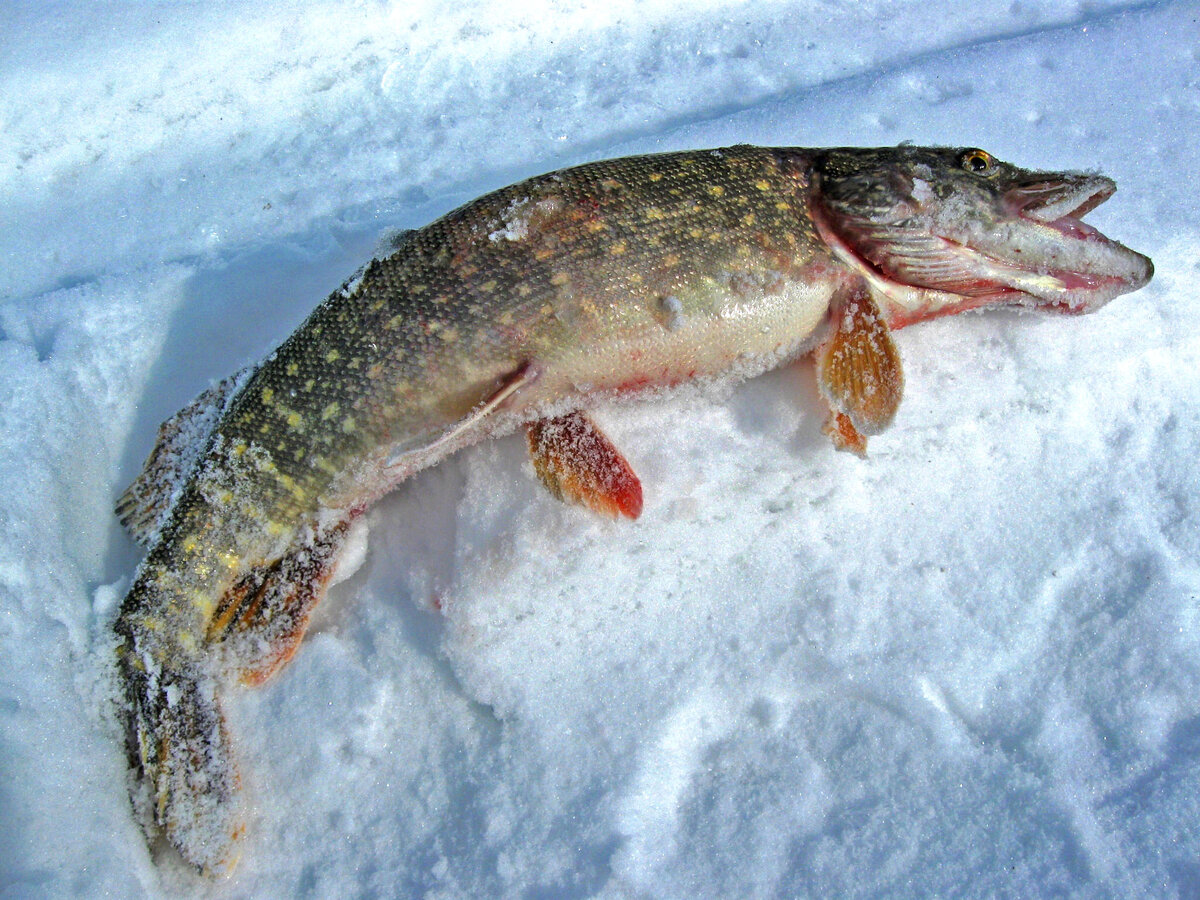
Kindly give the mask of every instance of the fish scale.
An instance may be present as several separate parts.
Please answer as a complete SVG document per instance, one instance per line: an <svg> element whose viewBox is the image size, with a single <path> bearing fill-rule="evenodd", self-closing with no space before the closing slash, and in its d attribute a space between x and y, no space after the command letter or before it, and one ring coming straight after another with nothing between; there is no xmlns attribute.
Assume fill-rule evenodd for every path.
<svg viewBox="0 0 1200 900"><path fill-rule="evenodd" d="M354 518L398 482L467 444L525 426L535 472L556 497L635 519L642 509L642 487L628 461L584 413L591 404L687 381L745 378L814 350L819 383L830 412L826 429L838 447L865 453L866 437L891 423L904 383L890 330L922 319L990 305L1012 304L1084 312L1148 281L1151 262L1080 223L1078 217L1112 194L1113 184L1100 176L1020 170L973 148L763 148L742 146L600 161L550 173L492 192L394 240L392 248L331 296L259 366L217 384L161 428L159 445L117 506L120 517L149 549L114 624L135 805L150 834L160 830L187 862L210 874L230 869L243 827L232 747L220 708L220 693L232 677L257 685L289 660L333 574Z"/></svg>

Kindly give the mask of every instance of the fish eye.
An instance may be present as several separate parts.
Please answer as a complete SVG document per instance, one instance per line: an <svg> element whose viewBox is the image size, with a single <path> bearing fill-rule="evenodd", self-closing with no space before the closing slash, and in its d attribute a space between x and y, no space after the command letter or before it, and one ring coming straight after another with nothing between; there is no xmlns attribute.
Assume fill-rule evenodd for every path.
<svg viewBox="0 0 1200 900"><path fill-rule="evenodd" d="M988 175L995 169L995 160L985 151L976 148L972 148L960 152L960 163L964 169L979 175Z"/></svg>

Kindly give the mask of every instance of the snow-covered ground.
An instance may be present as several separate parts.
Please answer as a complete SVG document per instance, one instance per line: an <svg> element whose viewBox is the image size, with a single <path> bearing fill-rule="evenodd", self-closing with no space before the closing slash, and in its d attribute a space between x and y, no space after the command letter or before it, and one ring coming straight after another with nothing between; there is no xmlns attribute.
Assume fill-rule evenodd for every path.
<svg viewBox="0 0 1200 900"><path fill-rule="evenodd" d="M1200 337L1195 329L1200 256L1200 9L1196 4L925 0L855 3L427 3L9 4L0 15L0 897L463 897L1196 896L1200 889ZM264 354L365 259L384 228L417 226L473 196L529 174L608 155L730 144L896 144L978 145L1026 167L1102 169L1121 190L1088 220L1156 261L1155 281L1087 318L993 313L942 320L899 332L908 390L899 417L865 461L833 450L821 431L811 372L789 368L717 396L695 393L598 415L646 484L646 511L637 523L611 523L557 503L537 487L517 437L479 446L408 482L369 514L370 552L360 572L334 589L291 667L263 689L232 693L227 703L253 811L242 863L230 880L207 884L170 859L153 865L126 798L126 765L111 705L109 625L140 555L111 515L112 501L138 470L158 422L214 381Z"/></svg>

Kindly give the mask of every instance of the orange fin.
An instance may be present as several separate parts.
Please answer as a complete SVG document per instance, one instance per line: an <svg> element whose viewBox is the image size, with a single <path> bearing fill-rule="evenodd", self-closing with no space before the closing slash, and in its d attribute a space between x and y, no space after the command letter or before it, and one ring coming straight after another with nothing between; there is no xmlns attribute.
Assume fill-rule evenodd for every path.
<svg viewBox="0 0 1200 900"><path fill-rule="evenodd" d="M177 487L186 477L204 449L214 428L237 389L252 371L252 367L237 372L201 393L189 404L159 426L155 444L140 473L116 502L114 511L135 540L144 545L149 544L165 518Z"/></svg>
<svg viewBox="0 0 1200 900"><path fill-rule="evenodd" d="M624 456L583 412L574 412L563 416L538 420L527 426L527 436L535 472L552 494L560 499L584 505L600 513L637 519L642 510L643 498L641 483Z"/></svg>
<svg viewBox="0 0 1200 900"><path fill-rule="evenodd" d="M817 351L818 384L833 413L827 428L839 449L848 449L865 455L866 436L880 432L890 424L901 400L903 389L903 375L899 355L878 307L865 286L861 285L833 305L831 335Z"/></svg>
<svg viewBox="0 0 1200 900"><path fill-rule="evenodd" d="M867 438L857 431L848 416L839 412L831 412L830 416L824 427L825 433L830 436L837 450L846 450L864 458L867 454Z"/></svg>
<svg viewBox="0 0 1200 900"><path fill-rule="evenodd" d="M350 520L344 520L329 528L315 531L307 529L306 537L286 554L273 562L250 569L222 599L209 623L206 638L209 642L222 644L232 667L239 671L243 683L256 686L267 680L292 658L301 642L312 611L324 595L350 526Z"/></svg>

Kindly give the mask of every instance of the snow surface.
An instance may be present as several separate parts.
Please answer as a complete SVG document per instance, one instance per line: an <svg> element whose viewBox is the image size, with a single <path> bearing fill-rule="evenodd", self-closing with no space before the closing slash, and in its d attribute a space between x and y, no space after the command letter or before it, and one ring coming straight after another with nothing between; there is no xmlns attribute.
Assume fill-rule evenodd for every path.
<svg viewBox="0 0 1200 900"><path fill-rule="evenodd" d="M0 897L460 897L1195 896L1200 890L1200 411L1195 296L1200 264L1200 10L1192 3L1015 2L965 5L955 0L758 3L269 3L6 5L0 12ZM408 482L369 514L370 546L363 568L332 591L297 659L271 684L227 699L253 816L241 866L230 880L206 884L169 857L154 865L127 802L125 761L112 711L109 625L140 555L110 512L149 448L156 424L211 384L262 355L361 264L386 228L416 227L480 192L559 165L626 153L731 144L893 144L900 141L979 146L1023 166L1101 169L1121 187L1088 221L1155 259L1156 280L1090 317L1054 318L999 312L936 321L899 333L908 397L867 461L834 451L821 432L811 372L781 370L717 397L692 393L599 416L646 484L646 511L636 524L607 522L557 503L537 486L518 437L479 446Z"/></svg>

